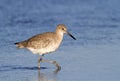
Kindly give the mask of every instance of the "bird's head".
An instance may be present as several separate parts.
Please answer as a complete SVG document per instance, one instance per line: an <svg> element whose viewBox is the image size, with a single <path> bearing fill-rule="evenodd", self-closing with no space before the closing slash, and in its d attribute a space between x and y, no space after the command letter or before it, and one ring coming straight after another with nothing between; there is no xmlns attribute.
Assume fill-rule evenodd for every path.
<svg viewBox="0 0 120 81"><path fill-rule="evenodd" d="M73 35L68 32L67 27L63 24L59 24L58 26L57 24L56 33L60 33L62 36L65 32L67 34L75 40L77 39L73 36Z"/></svg>

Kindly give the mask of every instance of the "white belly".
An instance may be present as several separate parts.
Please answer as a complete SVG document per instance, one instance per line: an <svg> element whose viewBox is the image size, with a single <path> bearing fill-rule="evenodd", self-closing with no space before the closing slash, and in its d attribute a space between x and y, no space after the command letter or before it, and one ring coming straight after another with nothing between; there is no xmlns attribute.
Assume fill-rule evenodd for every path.
<svg viewBox="0 0 120 81"><path fill-rule="evenodd" d="M40 54L40 55L52 52L56 50L59 46L60 45L51 45L49 46L48 46L45 48L36 49L32 48L29 47L28 50L29 50L34 54Z"/></svg>

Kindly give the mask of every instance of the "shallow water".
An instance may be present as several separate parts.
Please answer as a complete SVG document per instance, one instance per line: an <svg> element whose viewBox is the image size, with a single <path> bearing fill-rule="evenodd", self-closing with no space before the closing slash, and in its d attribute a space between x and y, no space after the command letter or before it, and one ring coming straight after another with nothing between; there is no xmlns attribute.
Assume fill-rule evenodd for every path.
<svg viewBox="0 0 120 81"><path fill-rule="evenodd" d="M67 1L63 0L56 1L42 0L19 0L21 1L15 0L0 0L0 50L0 81L57 81L119 81L120 79L119 74L120 76L120 65L119 61L120 55L119 56L120 50L120 31L119 33L120 27L120 4L119 6L120 1L118 0L76 0L72 1L72 0ZM14 45L14 43L19 41L24 40L36 34L48 31L54 31L58 23L64 23L68 29L77 39L76 41L70 38L69 36L65 35L62 44L59 49L55 52L45 56L45 59L50 59L55 60L62 66L61 70L56 73L56 68L52 64L46 63L42 63L42 67L40 71L37 68L37 63L38 55L34 55L30 52L25 49L17 49Z"/></svg>

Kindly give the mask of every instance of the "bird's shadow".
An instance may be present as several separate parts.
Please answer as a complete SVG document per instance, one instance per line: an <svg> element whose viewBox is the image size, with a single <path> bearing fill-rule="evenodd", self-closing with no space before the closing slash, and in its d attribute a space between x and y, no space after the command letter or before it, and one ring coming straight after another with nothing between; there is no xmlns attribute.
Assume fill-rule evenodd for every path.
<svg viewBox="0 0 120 81"><path fill-rule="evenodd" d="M17 66L9 65L7 66L0 66L0 70L1 72L4 71L2 72L7 71L20 70L39 70L46 69L50 69L47 67L42 67L39 69L37 68L39 67L30 67L24 66L26 67L22 66ZM56 75L61 69L62 68L60 68L58 68L53 71Z"/></svg>
<svg viewBox="0 0 120 81"><path fill-rule="evenodd" d="M33 67L21 66L17 66L10 65L6 66L0 66L0 71L6 71L19 70L38 70L38 67ZM42 67L39 69L49 69L46 67Z"/></svg>

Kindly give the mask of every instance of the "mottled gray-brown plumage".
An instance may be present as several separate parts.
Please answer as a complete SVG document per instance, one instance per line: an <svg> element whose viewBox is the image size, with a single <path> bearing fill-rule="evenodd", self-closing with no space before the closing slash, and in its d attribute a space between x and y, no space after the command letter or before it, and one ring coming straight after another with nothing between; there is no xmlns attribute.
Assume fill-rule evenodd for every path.
<svg viewBox="0 0 120 81"><path fill-rule="evenodd" d="M66 33L74 39L76 40L75 37L72 36L67 30L66 26L63 24L59 24L54 32L48 32L36 35L26 40L21 42L15 43L17 47L21 48L25 48L31 51L32 53L37 54L43 55L48 53L51 52L55 51L60 45L62 41L64 33Z"/></svg>

